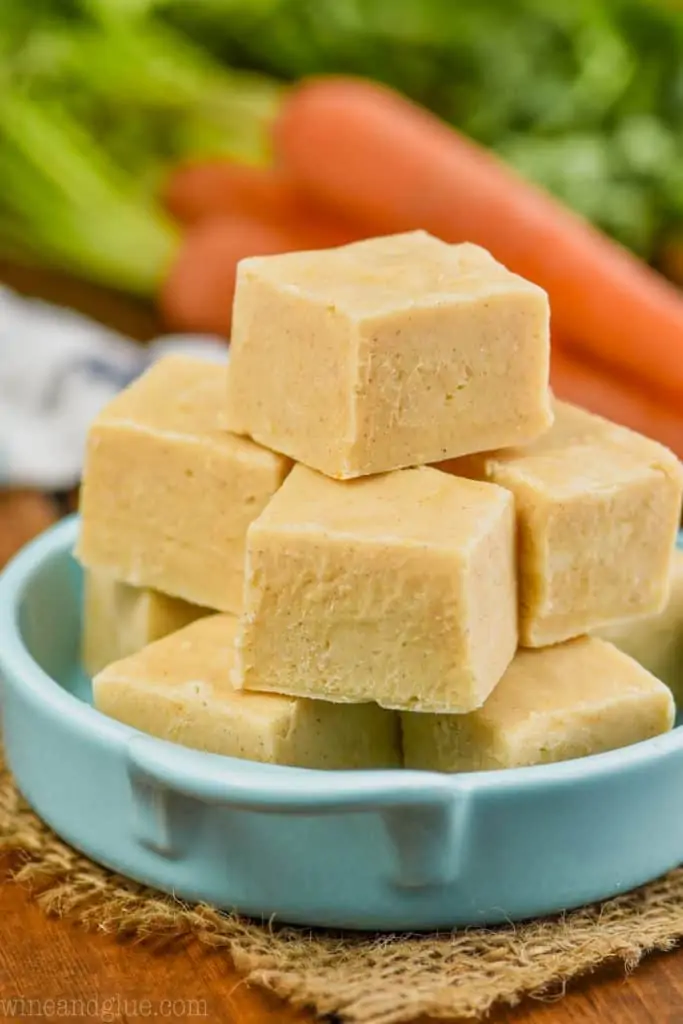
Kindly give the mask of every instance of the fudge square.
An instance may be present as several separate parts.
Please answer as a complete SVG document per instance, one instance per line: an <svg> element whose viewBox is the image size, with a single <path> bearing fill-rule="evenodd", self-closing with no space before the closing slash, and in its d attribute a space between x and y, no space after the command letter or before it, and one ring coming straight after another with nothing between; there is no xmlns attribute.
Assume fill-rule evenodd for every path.
<svg viewBox="0 0 683 1024"><path fill-rule="evenodd" d="M226 367L178 355L164 358L106 406L94 422L89 432L81 497L81 531L75 554L86 567L107 569L119 580L134 586L152 588L194 604L221 611L240 612L242 601L243 565L247 527L277 490L289 469L289 461L221 428L226 382Z"/></svg>
<svg viewBox="0 0 683 1024"><path fill-rule="evenodd" d="M470 244L451 246L421 231L358 242L335 249L246 259L239 264L234 308L226 426L334 478L348 478L428 463L445 458L529 441L542 433L552 423L548 394L549 354L547 295L541 288L509 272L485 250Z"/></svg>
<svg viewBox="0 0 683 1024"><path fill-rule="evenodd" d="M674 544L680 516L683 473L678 458L658 443L569 404L555 402L553 427L541 438L525 447L457 460L441 468L504 486L514 492L519 526L520 576L520 642L525 646L546 646L625 619L659 612L667 600Z"/></svg>
<svg viewBox="0 0 683 1024"><path fill-rule="evenodd" d="M582 637L556 646L537 650L520 650L495 690L481 709L462 716L403 713L402 720L405 767L453 772L499 769L562 761L623 747L667 731L674 725L674 701L666 686L624 653L601 639Z"/></svg>
<svg viewBox="0 0 683 1024"><path fill-rule="evenodd" d="M683 550L676 549L674 556L674 562L670 582L670 597L664 609L655 615L628 621L600 630L597 635L610 642L629 655L669 687L678 705L683 704Z"/></svg>
<svg viewBox="0 0 683 1024"><path fill-rule="evenodd" d="M156 640L185 626L203 615L208 614L209 610L148 588L137 588L116 580L108 570L85 569L83 591L82 661L86 672L92 676L111 663L134 653Z"/></svg>
<svg viewBox="0 0 683 1024"><path fill-rule="evenodd" d="M237 642L236 684L248 690L272 691L341 702L375 701L383 707L464 712L481 705L512 659L517 642L513 499L503 488L454 478L426 467L346 482L335 481L298 464L248 533L244 610Z"/></svg>
<svg viewBox="0 0 683 1024"><path fill-rule="evenodd" d="M373 705L338 705L270 694L249 694L234 689L230 682L237 619L227 614L210 615L110 666L96 676L93 685L95 707L105 714L156 737L208 752L258 761L313 768L339 769L400 767L401 760L398 716Z"/></svg>

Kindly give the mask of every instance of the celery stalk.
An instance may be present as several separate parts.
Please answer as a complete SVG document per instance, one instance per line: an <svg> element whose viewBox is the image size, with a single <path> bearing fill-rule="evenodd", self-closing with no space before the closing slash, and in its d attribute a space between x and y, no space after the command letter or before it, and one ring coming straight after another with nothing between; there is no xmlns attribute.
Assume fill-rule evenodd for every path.
<svg viewBox="0 0 683 1024"><path fill-rule="evenodd" d="M0 179L3 183L3 196L0 202L0 239L3 234L3 207L10 207L4 233L11 242L32 254L103 283L144 295L155 291L179 242L173 225L157 207L126 188L125 179L115 167L110 166L105 153L61 110L47 111L23 94L0 91Z"/></svg>
<svg viewBox="0 0 683 1024"><path fill-rule="evenodd" d="M156 290L179 245L178 232L163 210L158 195L160 181L175 162L221 155L257 164L268 158L268 128L277 108L282 87L263 75L226 69L201 47L132 0L34 0L29 9L23 0L5 0L0 5L0 250L75 272L99 282L147 296Z"/></svg>

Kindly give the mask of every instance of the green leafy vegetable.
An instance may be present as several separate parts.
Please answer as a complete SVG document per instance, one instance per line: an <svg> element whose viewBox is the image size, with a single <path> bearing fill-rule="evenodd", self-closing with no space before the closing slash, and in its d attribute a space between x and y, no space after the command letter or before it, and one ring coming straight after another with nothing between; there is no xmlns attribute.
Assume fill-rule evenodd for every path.
<svg viewBox="0 0 683 1024"><path fill-rule="evenodd" d="M267 159L267 127L278 105L280 87L256 73L229 71L204 49L168 25L145 14L133 1L104 3L100 0L76 2L6 0L0 7L0 246L16 255L54 264L107 284L142 294L151 294L158 285L179 243L176 230L157 201L160 180L170 165L190 157L224 155L255 163Z"/></svg>

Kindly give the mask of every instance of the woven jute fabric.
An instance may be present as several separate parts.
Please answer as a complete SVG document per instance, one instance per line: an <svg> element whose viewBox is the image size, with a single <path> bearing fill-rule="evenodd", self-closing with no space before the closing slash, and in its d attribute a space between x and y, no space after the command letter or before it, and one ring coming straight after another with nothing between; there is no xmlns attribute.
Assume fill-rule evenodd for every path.
<svg viewBox="0 0 683 1024"><path fill-rule="evenodd" d="M425 1014L438 1018L480 1018L496 1003L515 1004L524 996L553 997L561 994L568 980L617 958L630 970L647 951L670 948L683 933L683 867L635 892L560 917L512 926L426 935L372 936L348 933L340 934L258 924L204 905L188 906L102 869L61 841L26 805L0 759L0 850L17 852L19 866L12 878L18 884L26 884L48 914L66 916L86 927L159 946L198 940L230 959L246 978L298 1006L354 1024L398 1024Z"/></svg>

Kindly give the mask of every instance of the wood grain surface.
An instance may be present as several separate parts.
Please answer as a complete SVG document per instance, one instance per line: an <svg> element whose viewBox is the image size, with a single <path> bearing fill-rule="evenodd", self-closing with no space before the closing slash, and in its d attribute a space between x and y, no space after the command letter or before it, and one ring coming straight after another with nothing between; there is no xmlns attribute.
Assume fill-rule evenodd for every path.
<svg viewBox="0 0 683 1024"><path fill-rule="evenodd" d="M226 961L226 956L190 943L179 950L156 953L142 946L120 942L105 934L85 931L69 922L48 919L24 889L8 880L12 863L0 860L0 1023L80 1024L84 1021L100 1021L104 1024L131 1024L152 1018L201 1024L313 1024L313 1015L291 1009L245 984ZM619 965L571 985L564 997L544 1002L528 1000L514 1011L502 1008L488 1020L496 1024L683 1024L683 950L649 957L628 979ZM19 290L78 308L138 339L150 338L159 328L154 313L140 304L60 276L0 264L0 278ZM0 562L56 518L59 510L51 498L25 491L0 493Z"/></svg>

